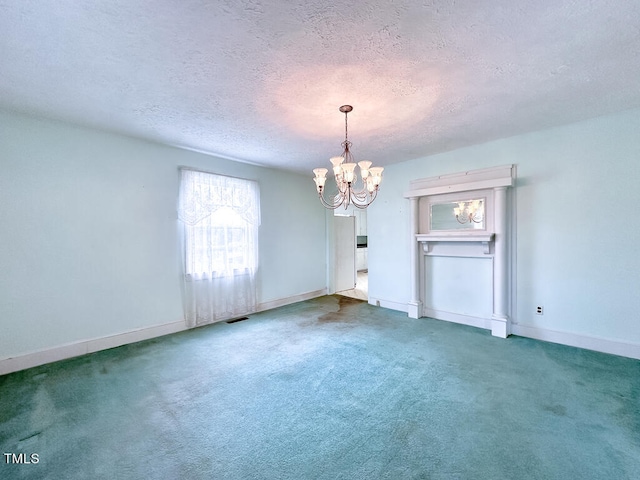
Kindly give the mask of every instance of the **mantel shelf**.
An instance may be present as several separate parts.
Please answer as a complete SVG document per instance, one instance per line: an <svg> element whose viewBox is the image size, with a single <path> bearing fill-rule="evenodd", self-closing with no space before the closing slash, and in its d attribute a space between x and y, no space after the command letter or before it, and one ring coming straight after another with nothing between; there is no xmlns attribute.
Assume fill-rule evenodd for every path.
<svg viewBox="0 0 640 480"><path fill-rule="evenodd" d="M423 246L424 252L427 253L431 250L429 244L437 242L476 242L482 244L484 254L489 254L490 250L489 243L493 241L495 234L493 233L443 233L435 234L416 234L416 238Z"/></svg>
<svg viewBox="0 0 640 480"><path fill-rule="evenodd" d="M474 233L473 234L467 233L463 234L459 233L442 233L436 234L432 233L430 234L417 234L416 238L418 242L478 242L485 243L493 241L495 233L480 233L482 234Z"/></svg>

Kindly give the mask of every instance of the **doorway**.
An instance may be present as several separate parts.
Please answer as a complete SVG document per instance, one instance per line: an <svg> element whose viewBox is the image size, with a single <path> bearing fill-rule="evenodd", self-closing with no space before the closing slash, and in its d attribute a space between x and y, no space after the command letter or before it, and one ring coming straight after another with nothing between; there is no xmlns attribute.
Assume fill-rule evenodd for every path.
<svg viewBox="0 0 640 480"><path fill-rule="evenodd" d="M366 211L351 207L346 212L334 213L335 219L336 235L335 239L336 245L336 293L345 296L365 301L368 301L368 260L367 256L368 244ZM353 262L349 256L353 254Z"/></svg>

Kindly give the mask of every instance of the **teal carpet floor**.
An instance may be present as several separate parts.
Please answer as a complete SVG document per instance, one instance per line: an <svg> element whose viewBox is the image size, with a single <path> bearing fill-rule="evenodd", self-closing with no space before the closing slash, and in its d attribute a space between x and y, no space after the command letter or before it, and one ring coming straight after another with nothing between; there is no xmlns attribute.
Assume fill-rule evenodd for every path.
<svg viewBox="0 0 640 480"><path fill-rule="evenodd" d="M219 324L51 364L0 377L0 453L38 454L38 464L13 464L0 457L0 479L484 479L640 479L640 361L521 338L497 339L484 330L427 319L410 319L405 315L344 297L328 296L257 314L244 321Z"/></svg>

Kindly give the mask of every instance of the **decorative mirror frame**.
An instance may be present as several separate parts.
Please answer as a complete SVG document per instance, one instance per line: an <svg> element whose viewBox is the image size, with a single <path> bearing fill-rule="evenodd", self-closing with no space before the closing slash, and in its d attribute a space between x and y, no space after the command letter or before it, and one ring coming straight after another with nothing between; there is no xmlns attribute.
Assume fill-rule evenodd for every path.
<svg viewBox="0 0 640 480"><path fill-rule="evenodd" d="M493 191L488 189L471 192L460 192L427 196L419 198L419 210L429 214L420 216L419 232L430 234L437 234L444 235L448 234L455 235L464 234L469 235L474 234L485 234L488 232L493 232L494 225L493 204ZM481 228L467 228L443 229L433 228L432 217L432 208L434 205L447 204L455 204L461 202L468 202L473 200L483 200L484 204L484 213L483 224Z"/></svg>
<svg viewBox="0 0 640 480"><path fill-rule="evenodd" d="M457 231L480 230L486 230L486 197L458 201L437 203L431 201L428 211L429 231Z"/></svg>

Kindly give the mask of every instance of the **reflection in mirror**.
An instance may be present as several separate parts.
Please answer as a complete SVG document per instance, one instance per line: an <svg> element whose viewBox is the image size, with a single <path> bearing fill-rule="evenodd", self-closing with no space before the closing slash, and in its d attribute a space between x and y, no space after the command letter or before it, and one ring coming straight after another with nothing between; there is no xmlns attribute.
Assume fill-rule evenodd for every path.
<svg viewBox="0 0 640 480"><path fill-rule="evenodd" d="M430 219L430 231L436 231L474 229L485 229L484 206L485 202L483 198L465 201L447 203L431 204Z"/></svg>

